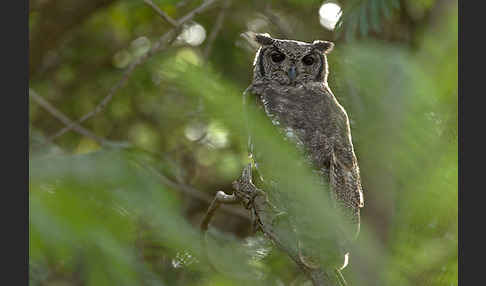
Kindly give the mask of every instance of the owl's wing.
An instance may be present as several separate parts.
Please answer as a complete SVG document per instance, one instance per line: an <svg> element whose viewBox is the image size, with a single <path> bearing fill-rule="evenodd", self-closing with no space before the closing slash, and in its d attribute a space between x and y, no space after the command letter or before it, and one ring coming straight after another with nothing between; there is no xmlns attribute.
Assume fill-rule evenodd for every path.
<svg viewBox="0 0 486 286"><path fill-rule="evenodd" d="M343 211L346 217L356 228L355 236L359 235L360 215L360 208L364 206L364 201L359 169L356 157L351 144L343 144L343 146L335 146L334 150L332 151L330 163L330 170L329 175L330 179L331 193L338 208Z"/></svg>

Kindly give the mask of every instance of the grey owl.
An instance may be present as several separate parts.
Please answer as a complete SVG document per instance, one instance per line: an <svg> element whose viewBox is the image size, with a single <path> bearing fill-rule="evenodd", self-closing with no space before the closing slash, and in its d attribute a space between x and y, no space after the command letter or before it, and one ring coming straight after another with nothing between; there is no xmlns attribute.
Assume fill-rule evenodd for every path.
<svg viewBox="0 0 486 286"><path fill-rule="evenodd" d="M352 142L348 117L344 108L340 105L327 84L328 66L326 55L332 50L334 43L327 41L314 41L313 43L276 39L267 34L256 34L254 39L260 46L254 60L253 80L248 90L254 95L257 105L263 109L266 115L285 137L290 137L298 148L302 149L305 157L315 171L329 183L331 201L344 215L354 228L352 236L348 240L353 240L359 232L360 224L360 208L364 207L364 202L359 169ZM264 155L257 155L253 154L255 160L258 165ZM255 149L249 152L255 153Z"/></svg>

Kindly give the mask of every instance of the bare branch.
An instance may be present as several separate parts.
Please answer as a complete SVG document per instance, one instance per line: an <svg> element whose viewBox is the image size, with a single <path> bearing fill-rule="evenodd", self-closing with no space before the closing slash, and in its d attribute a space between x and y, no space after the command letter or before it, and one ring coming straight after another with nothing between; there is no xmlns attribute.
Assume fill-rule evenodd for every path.
<svg viewBox="0 0 486 286"><path fill-rule="evenodd" d="M73 130L91 139L95 140L98 144L102 144L106 141L104 139L95 135L95 134L81 126L77 124L71 120L64 114L53 106L46 100L42 97L37 94L33 89L29 89L29 95L33 100L57 119L66 125L73 125Z"/></svg>
<svg viewBox="0 0 486 286"><path fill-rule="evenodd" d="M200 191L188 185L174 182L164 175L162 174L152 167L144 164L139 164L157 177L163 185L165 185L172 189L180 191L192 197L209 204L213 204L213 199L210 195ZM244 219L248 219L248 214L240 209L237 209L222 205L221 208L224 212L237 216Z"/></svg>
<svg viewBox="0 0 486 286"><path fill-rule="evenodd" d="M146 4L155 10L158 15L167 22L174 27L177 27L177 21L170 17L150 0L144 0L145 5Z"/></svg>
<svg viewBox="0 0 486 286"><path fill-rule="evenodd" d="M206 0L208 1L204 1L201 5L182 17L177 21L178 25L176 26L180 26L187 22L187 21L192 20L192 18L201 13L214 3L217 1L215 0Z"/></svg>
<svg viewBox="0 0 486 286"><path fill-rule="evenodd" d="M222 192L218 192L205 217L201 225L201 229L204 233L207 229L210 220L216 210L221 203L232 203L238 201L253 214L255 221L259 228L278 248L289 256L299 267L302 271L312 282L314 286L325 286L327 285L334 286L338 285L339 281L337 277L340 273L335 270L328 272L320 265L309 267L301 258L299 248L283 239L278 235L282 232L281 228L278 232L274 229L273 222L276 219L275 208L268 200L266 193L256 187L252 182L251 167L250 163L243 169L241 177L232 183L235 190L234 195L227 195ZM287 232L287 234L291 235L292 230L282 230Z"/></svg>
<svg viewBox="0 0 486 286"><path fill-rule="evenodd" d="M224 1L223 6L220 11L218 15L213 28L209 36L208 37L206 46L203 53L205 59L207 60L211 51L212 47L213 44L215 40L223 25L224 20L226 12L230 6L231 4L231 0L228 0Z"/></svg>
<svg viewBox="0 0 486 286"><path fill-rule="evenodd" d="M50 66L47 56L50 51L55 50L69 32L76 27L81 24L100 9L104 9L116 1L114 0L99 0L85 1L73 0L53 1L38 0L28 2L30 3L34 2L32 7L39 13L38 17L39 21L29 29L29 75L31 78L40 74Z"/></svg>
<svg viewBox="0 0 486 286"><path fill-rule="evenodd" d="M217 0L207 0L201 4L201 5L190 12L177 21L177 25L162 36L160 38L152 47L149 51L130 64L128 68L124 72L122 77L110 90L107 96L98 104L94 110L81 117L77 122L73 122L47 139L51 141L55 139L74 128L74 123L80 124L90 118L101 112L112 99L118 90L120 88L126 83L136 67L144 63L155 54L168 48L176 38L182 28L183 24L190 20L195 16L201 13Z"/></svg>

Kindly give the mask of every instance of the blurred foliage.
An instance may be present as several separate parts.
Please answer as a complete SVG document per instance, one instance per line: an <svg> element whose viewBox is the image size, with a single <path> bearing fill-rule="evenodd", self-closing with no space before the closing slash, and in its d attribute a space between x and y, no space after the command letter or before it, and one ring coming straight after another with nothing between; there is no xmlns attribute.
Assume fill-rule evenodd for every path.
<svg viewBox="0 0 486 286"><path fill-rule="evenodd" d="M255 51L240 34L249 30L304 41L319 39L335 41L335 49L328 57L330 66L329 85L350 116L353 141L360 166L365 194L365 206L362 210L362 231L343 274L351 285L457 285L458 189L458 138L457 125L458 29L457 0L364 0L332 1L342 7L342 15L334 32L321 26L318 13L323 1L231 1L227 9L221 0L193 20L206 30L202 44L181 37L168 49L138 66L102 112L81 125L111 144L104 144L71 131L51 141L50 137L65 126L31 99L30 106L29 276L31 285L249 285L305 285L305 280L293 262L260 235L250 233L250 224L241 207L235 206L216 212L208 236L208 253L202 251L199 224L216 190L231 192L231 183L248 162L242 96L251 79L251 67ZM86 0L86 5L79 8L75 1L31 0L29 17L31 58L30 88L74 121L95 108L121 78L124 70L153 46L171 27L141 0ZM269 140L265 152L278 159L279 172L286 181L287 191L302 198L302 207L318 216L319 225L326 226L320 193L314 190L308 171L289 168L296 159L291 147L272 141L272 128L264 117L250 109L250 115L261 122L260 134ZM170 16L177 19L202 4L196 0L153 1ZM216 24L222 13L224 17L219 29Z"/></svg>

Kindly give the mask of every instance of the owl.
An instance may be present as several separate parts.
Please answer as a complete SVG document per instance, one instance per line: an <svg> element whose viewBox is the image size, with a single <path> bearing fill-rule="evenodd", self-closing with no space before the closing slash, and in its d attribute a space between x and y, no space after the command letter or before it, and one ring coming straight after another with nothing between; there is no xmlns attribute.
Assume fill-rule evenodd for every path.
<svg viewBox="0 0 486 286"><path fill-rule="evenodd" d="M254 39L260 46L256 54L253 66L253 79L248 91L276 128L300 150L311 167L331 188L326 188L333 206L340 211L352 227L350 240L354 240L359 233L360 225L360 210L364 205L364 201L357 159L354 152L347 113L334 96L327 83L328 71L327 55L333 49L334 43L327 41L316 41L309 43L291 40L276 39L267 34L255 34ZM259 154L257 145L251 137L250 130L250 151L257 166L265 161L265 154Z"/></svg>

